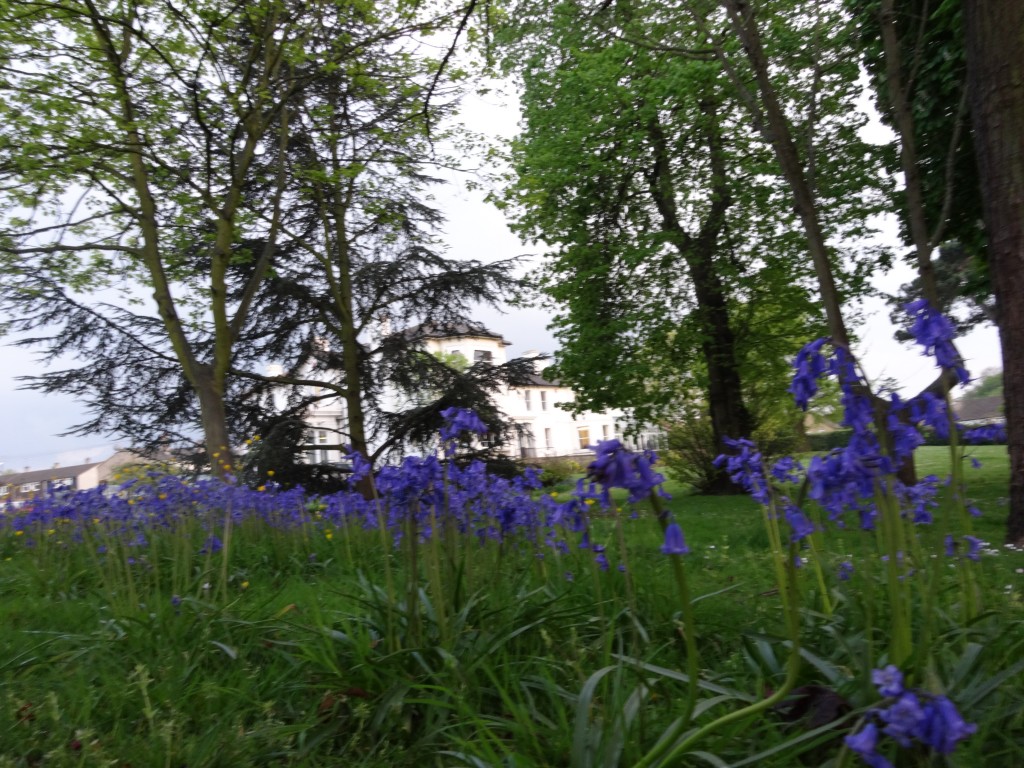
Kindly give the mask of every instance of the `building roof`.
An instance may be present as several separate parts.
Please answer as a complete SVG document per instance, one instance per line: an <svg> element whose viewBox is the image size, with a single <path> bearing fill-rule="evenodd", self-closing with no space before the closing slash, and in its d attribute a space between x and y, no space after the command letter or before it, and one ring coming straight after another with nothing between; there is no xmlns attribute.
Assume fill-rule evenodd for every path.
<svg viewBox="0 0 1024 768"><path fill-rule="evenodd" d="M989 397L971 398L965 398L955 403L955 412L958 419L963 422L996 421L1004 419L1004 406L1003 397L999 395L987 396Z"/></svg>
<svg viewBox="0 0 1024 768"><path fill-rule="evenodd" d="M85 464L53 467L45 469L31 470L0 475L0 485L32 483L75 477L103 462L93 462Z"/></svg>
<svg viewBox="0 0 1024 768"><path fill-rule="evenodd" d="M530 386L551 387L562 388L564 385L556 381L548 380L543 374L533 373L528 376L528 384L520 386Z"/></svg>
<svg viewBox="0 0 1024 768"><path fill-rule="evenodd" d="M467 320L461 320L449 323L429 321L409 328L404 333L411 337L434 338L452 338L469 337L495 339L503 346L512 345L500 335L492 332L480 323Z"/></svg>

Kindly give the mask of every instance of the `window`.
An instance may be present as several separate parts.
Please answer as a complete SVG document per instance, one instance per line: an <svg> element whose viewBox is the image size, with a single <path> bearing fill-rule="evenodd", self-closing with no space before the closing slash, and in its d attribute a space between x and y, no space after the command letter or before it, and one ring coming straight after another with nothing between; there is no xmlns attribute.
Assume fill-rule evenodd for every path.
<svg viewBox="0 0 1024 768"><path fill-rule="evenodd" d="M0 486L0 497L3 497L8 495L9 494L10 486L8 485L3 485L5 486Z"/></svg>
<svg viewBox="0 0 1024 768"><path fill-rule="evenodd" d="M531 390L526 389L528 390L524 390L524 401L526 410L528 411L532 410L531 394Z"/></svg>
<svg viewBox="0 0 1024 768"><path fill-rule="evenodd" d="M602 435L604 440L608 440L611 439L611 430L610 426L606 424L602 426Z"/></svg>
<svg viewBox="0 0 1024 768"><path fill-rule="evenodd" d="M32 483L26 483L21 485L20 489L22 493L30 493L39 491L40 486L39 482L34 482Z"/></svg>
<svg viewBox="0 0 1024 768"><path fill-rule="evenodd" d="M581 450L585 450L590 444L590 435L588 427L578 427L579 447Z"/></svg>
<svg viewBox="0 0 1024 768"><path fill-rule="evenodd" d="M489 364L493 362L493 353L488 350L474 350L474 363L484 362Z"/></svg>
<svg viewBox="0 0 1024 768"><path fill-rule="evenodd" d="M540 390L540 402L542 411L547 411L547 394L548 394L546 390Z"/></svg>
<svg viewBox="0 0 1024 768"><path fill-rule="evenodd" d="M552 432L551 428L544 428L545 447L549 450L553 448L552 437Z"/></svg>

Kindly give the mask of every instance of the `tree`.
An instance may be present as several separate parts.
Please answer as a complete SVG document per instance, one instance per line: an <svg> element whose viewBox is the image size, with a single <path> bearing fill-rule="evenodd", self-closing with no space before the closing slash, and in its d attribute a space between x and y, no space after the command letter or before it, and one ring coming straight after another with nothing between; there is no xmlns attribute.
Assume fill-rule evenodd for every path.
<svg viewBox="0 0 1024 768"><path fill-rule="evenodd" d="M635 2L587 6L570 2L514 15L520 24L510 57L523 80L524 130L513 146L514 183L505 200L520 233L551 245L554 251L543 282L558 312L555 323L562 346L557 358L558 375L579 391L578 407L630 407L643 420L666 416L681 397L700 391L710 414L713 455L724 450L724 438L751 434L755 427L742 378L782 380L785 364L818 318L804 278L802 243L785 227L792 214L785 191L766 170L771 150L746 128L738 93L692 28L680 27L678 15L660 5ZM872 187L867 174L831 164L830 142L857 143L854 123L839 117L848 112L853 89L832 87L808 72L815 84L810 97L798 98L801 73L794 74L791 108L803 119L817 187L834 202L831 235L856 235L870 204L864 193ZM858 275L852 269L845 287L856 294ZM831 35L826 19L815 30Z"/></svg>
<svg viewBox="0 0 1024 768"><path fill-rule="evenodd" d="M917 251L938 249L938 256L930 259L938 307L956 320L961 333L979 324L995 322L994 302L987 271L987 240L981 223L982 215L974 148L969 128L968 99L962 13L958 3L937 3L926 0L898 4L883 3L879 0L848 0L847 6L858 23L860 46L882 120L901 135L901 152L893 154L889 171L910 174L910 183L894 191L893 210L900 211L902 241ZM925 294L921 275L903 286L891 300L893 324L902 329L906 326L905 304ZM896 333L903 341L910 337L904 329Z"/></svg>
<svg viewBox="0 0 1024 768"><path fill-rule="evenodd" d="M161 418L197 414L215 472L231 467L229 413L233 396L257 397L260 388L236 378L249 348L280 349L290 337L268 331L260 315L277 297L260 291L288 259L306 248L314 222L296 222L291 208L310 185L284 158L291 157L323 110L325 90L344 82L350 87L348 105L359 111L367 94L399 85L418 96L420 118L404 113L406 137L429 126L431 101L441 64L422 65L412 35L464 28L477 3L451 8L404 2L377 6L348 2L279 3L259 0L244 7L211 0L181 4L60 0L45 4L4 4L0 114L0 178L3 184L0 242L5 278L0 299L10 330L31 334L23 342L43 345L49 360L71 353L92 362L76 370L52 372L33 383L42 389L70 391L85 398L95 417L83 428L152 435ZM338 183L359 164L333 157L329 182ZM384 56L392 80L379 80L365 73ZM142 291L152 291L152 302L143 310ZM360 124L371 133L379 128L368 118Z"/></svg>
<svg viewBox="0 0 1024 768"><path fill-rule="evenodd" d="M983 372L961 395L961 400L978 399L1003 396L1003 374L1002 370L990 369Z"/></svg>
<svg viewBox="0 0 1024 768"><path fill-rule="evenodd" d="M1024 135L1019 131L1024 122L1024 63L1019 55L1024 39L1024 5L1012 0L965 0L963 7L972 123L981 187L985 223L989 245L989 268L995 293L1004 367L1004 389L1010 470L1010 507L1006 541L1018 544L1024 542L1024 347L1024 270L1020 265L1024 254Z"/></svg>

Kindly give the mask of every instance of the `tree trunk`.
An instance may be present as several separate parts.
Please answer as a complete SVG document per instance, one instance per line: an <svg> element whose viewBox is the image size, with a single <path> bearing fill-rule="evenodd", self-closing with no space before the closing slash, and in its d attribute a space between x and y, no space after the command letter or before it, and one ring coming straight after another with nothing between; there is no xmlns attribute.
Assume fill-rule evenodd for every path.
<svg viewBox="0 0 1024 768"><path fill-rule="evenodd" d="M197 365L196 378L192 383L199 401L204 441L213 474L218 477L224 477L234 473L237 469L234 463L227 426L226 412L223 394L223 384L218 384L210 365Z"/></svg>
<svg viewBox="0 0 1024 768"><path fill-rule="evenodd" d="M1010 509L1007 524L1007 542L1017 544L1024 543L1024 56L1024 4L1019 0L964 0L965 36L972 119L985 222L989 243L989 268L996 299L1003 359L1005 408L1010 462Z"/></svg>
<svg viewBox="0 0 1024 768"><path fill-rule="evenodd" d="M708 371L708 403L716 454L727 453L725 438L749 437L754 427L753 419L744 403L735 337L731 325L724 285L715 264L719 248L719 236L725 225L725 216L731 202L718 122L712 103L701 103L701 111L708 117L702 129L711 154L713 201L696 237L689 236L681 223L676 204L676 192L671 176L669 150L664 132L657 119L650 121L649 134L654 154L654 166L649 177L650 192L661 217L661 226L688 267L697 302L696 314L702 338L702 352ZM712 493L741 492L724 471L719 471L705 490Z"/></svg>

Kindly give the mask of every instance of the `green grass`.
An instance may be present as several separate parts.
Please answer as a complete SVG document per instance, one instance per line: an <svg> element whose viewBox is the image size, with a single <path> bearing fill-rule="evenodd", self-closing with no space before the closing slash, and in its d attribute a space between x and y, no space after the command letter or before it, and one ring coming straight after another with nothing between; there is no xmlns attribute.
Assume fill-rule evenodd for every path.
<svg viewBox="0 0 1024 768"><path fill-rule="evenodd" d="M595 518L590 537L606 545L613 567L603 573L587 549L538 559L532 551L464 544L437 555L444 591L433 590L428 568L409 592L406 554L385 547L374 533L286 534L251 524L237 528L230 556L176 563L174 543L152 544L162 556L160 579L139 572L132 600L125 579L102 570L74 547L29 551L12 538L0 545L0 766L484 766L633 765L677 714L686 686L681 606L655 519L642 507ZM1024 553L1000 547L1004 523L1007 464L1003 448L977 448L983 468L967 470L971 492L983 514L974 524L976 534L992 543L977 567L985 611L966 625L957 618L957 563L944 557L938 529L920 529L942 573L928 675L914 683L946 689L980 727L949 765L1009 766L1024 748L1024 705L1018 661L1024 654ZM685 560L696 617L702 686L702 723L765 696L784 675L783 619L761 509L746 497L696 497L669 483L671 511L683 527L692 552ZM830 614L810 566L802 576L805 661L799 683L835 690L856 710L877 702L866 674L884 659L884 595L866 575L839 583L833 569L850 553L866 559L874 541L855 526L821 535ZM836 756L851 719L815 735L776 709L714 732L700 748L725 763L777 766L824 763ZM948 451L921 449L919 473L947 473ZM713 758L689 757L690 765L705 765ZM421 547L421 563L430 561L430 547Z"/></svg>

